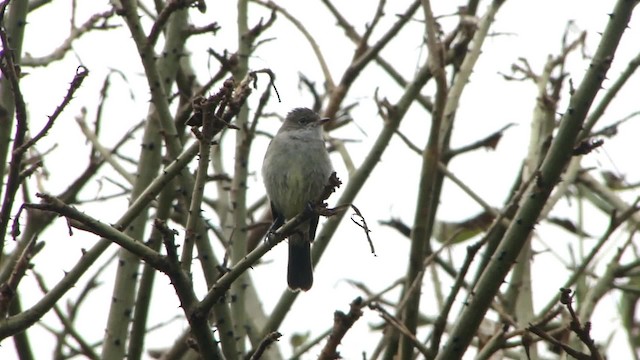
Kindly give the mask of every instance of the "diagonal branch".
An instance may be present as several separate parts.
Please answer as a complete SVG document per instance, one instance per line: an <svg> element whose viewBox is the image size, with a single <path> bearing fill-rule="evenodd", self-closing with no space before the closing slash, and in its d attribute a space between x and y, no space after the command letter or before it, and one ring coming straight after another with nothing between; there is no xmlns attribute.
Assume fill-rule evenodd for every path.
<svg viewBox="0 0 640 360"><path fill-rule="evenodd" d="M554 187L557 183L563 170L572 157L571 153L588 111L605 78L617 47L629 21L636 2L623 0L619 0L609 20L591 65L582 82L571 98L569 106L562 119L558 132L551 145L548 153L535 177L536 181L529 186L523 200L522 206L517 211L511 224L495 253L497 255L485 270L478 281L475 295L463 311L451 332L449 340L438 356L437 360L457 358L465 352L494 297L498 293L500 286L510 270L537 221L538 217Z"/></svg>

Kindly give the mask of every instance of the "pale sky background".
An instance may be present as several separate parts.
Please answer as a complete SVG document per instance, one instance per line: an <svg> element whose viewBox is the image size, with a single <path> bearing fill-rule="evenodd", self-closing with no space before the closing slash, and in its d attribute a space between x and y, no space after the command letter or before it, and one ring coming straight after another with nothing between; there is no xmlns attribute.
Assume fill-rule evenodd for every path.
<svg viewBox="0 0 640 360"><path fill-rule="evenodd" d="M517 125L508 130L495 151L480 150L453 159L449 169L494 207L502 205L526 151L536 90L532 82L506 82L498 72L510 74L510 66L523 56L539 74L549 54L557 55L567 20L575 20L570 39L587 30L586 54L593 55L614 1L529 1L515 0L504 3L483 49L483 53L460 103L451 146L465 145L491 133L511 122ZM372 256L362 232L346 216L316 270L313 289L299 297L280 330L284 335L280 342L283 354L289 354L288 339L293 332L311 329L312 338L332 326L334 310L348 311L348 304L361 293L343 280L368 281L377 291L405 274L409 242L377 222L395 217L412 224L421 160L396 137L355 202L371 226L377 257ZM149 98L140 62L126 26L112 32L93 34L74 42L73 53L46 68L30 69L21 84L28 104L32 131L38 130L62 99L78 65L85 65L91 72L69 107L38 148L43 151L56 144L57 148L47 158L45 164L51 172L43 188L56 195L85 167L89 148L74 120L81 106L87 106L89 122L93 120L101 83L111 68L125 73L126 81L114 74L103 124L103 144L110 147L122 134L146 115ZM271 99L269 111L284 114L293 107L312 105L309 96L298 89L298 74L302 72L321 85L319 66L306 41L282 15L264 37L274 39L260 47L250 62L251 69L270 68L277 74L276 84L283 103ZM401 90L373 64L358 79L344 104L360 102L351 114L362 131L351 125L331 135L359 141L346 145L358 166L383 125L372 100L375 89L392 103L398 100ZM277 2L302 21L320 45L336 82L353 55L353 46L322 4L290 0ZM216 20L222 27L216 36L202 36L188 46L201 83L217 72L217 62L207 59L207 48L236 50L235 2L209 2L209 11L203 15L191 10L192 21L200 25ZM69 238L64 220L58 220L40 239L48 244L35 260L36 269L48 276L51 287L80 256L80 248L89 248L98 239L78 231ZM585 158L583 165L623 173L631 183L640 178L637 162L639 125L636 118L621 126L619 135ZM37 57L48 53L68 35L68 2L56 1L30 15L23 50ZM427 55L421 41L422 22L412 21L382 53L409 80ZM251 274L259 292L264 294L264 309L271 309L286 287L286 246L281 244L264 258L266 264L255 267ZM620 293L613 293L600 303L593 317L593 336L599 343L614 335L609 358L624 358L630 356L615 310ZM91 316L92 322L77 327L91 341L102 340L110 300L112 268L104 276L102 286L84 306L80 318ZM550 252L535 257L535 306L542 307L565 280L564 269ZM361 358L361 351L372 351L380 333L370 333L369 326L382 323L376 313L367 310L338 348L345 359ZM438 215L439 220L459 220L476 214L481 208L453 184L446 183ZM149 326L165 321L182 312L169 281L159 274ZM638 110L639 81L634 76L619 95L596 128L610 124ZM608 77L614 80L640 49L639 23L637 13L622 41ZM573 239L565 232L546 224L539 225L534 250L543 251L548 246L568 260L567 244ZM401 129L417 146L425 145L431 120L415 105L401 125ZM361 34L378 3L358 1L340 3L334 2ZM259 136L255 141L250 167L249 196L253 201L264 194L259 170L268 139ZM188 323L181 319L147 337L147 348L166 347ZM128 200L122 199L111 208L91 203L81 209L106 222L119 218ZM39 358L49 358L54 339L39 326L29 330ZM390 1L373 40L396 19L394 14L404 11L409 1ZM578 84L589 62L573 52L567 64L574 84ZM105 2L79 2L78 22L84 22L88 15L108 9ZM82 199L116 192L115 186L103 181L85 189ZM599 237L608 219L598 215L585 224L587 232ZM435 15L454 13L460 2L433 1ZM33 295L21 294L25 309L41 296L29 276L21 287L33 289ZM577 211L575 205L562 200L553 212L573 218ZM13 359L13 344L6 339L0 348L0 359ZM255 4L251 4L251 25L269 13ZM333 156L334 166L345 185L349 177L339 157ZM616 234L600 263L604 266L623 235ZM272 132L280 125L275 119L265 119L259 129ZM268 82L262 77L251 101L253 105ZM423 299L426 308L435 301L426 284ZM441 20L447 33L458 19L452 16ZM460 260L466 244L452 249L452 256ZM125 184L125 180L103 169L97 180L107 175ZM138 156L138 141L128 145L132 158ZM58 320L49 314L43 321L59 329ZM560 112L566 107L569 86L565 86ZM231 148L227 149L228 169L232 170ZM623 195L629 202L639 194L629 192ZM446 290L451 279L440 274ZM488 4L482 1L478 13L483 14ZM122 24L117 17L109 23ZM338 200L340 191L329 200ZM319 347L308 354L318 355ZM422 94L430 94L431 84ZM70 291L72 300L78 292ZM415 18L423 19L419 10ZM387 297L395 301L397 294Z"/></svg>

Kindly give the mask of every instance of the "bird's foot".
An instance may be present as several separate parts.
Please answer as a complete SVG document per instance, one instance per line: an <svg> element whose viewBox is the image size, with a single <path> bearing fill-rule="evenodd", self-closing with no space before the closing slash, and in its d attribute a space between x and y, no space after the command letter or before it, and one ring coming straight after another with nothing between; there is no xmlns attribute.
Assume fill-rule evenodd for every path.
<svg viewBox="0 0 640 360"><path fill-rule="evenodd" d="M276 232L284 223L284 218L281 216L276 216L273 222L269 228L266 233L265 240L266 242L270 242L273 238L274 237Z"/></svg>

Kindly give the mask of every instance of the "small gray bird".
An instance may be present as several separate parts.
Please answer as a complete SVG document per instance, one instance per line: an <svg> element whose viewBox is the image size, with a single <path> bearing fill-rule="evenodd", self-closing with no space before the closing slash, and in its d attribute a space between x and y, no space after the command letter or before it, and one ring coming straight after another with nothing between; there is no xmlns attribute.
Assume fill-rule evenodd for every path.
<svg viewBox="0 0 640 360"><path fill-rule="evenodd" d="M333 171L332 165L322 137L322 125L330 119L322 119L312 110L305 108L297 108L289 112L276 135L268 146L262 168L262 174L274 221L270 231L278 228L286 221L301 213L308 204L318 201ZM319 219L319 215L313 215L310 219L300 225L294 233L289 236L288 285L292 291L308 290L312 287L313 279L310 245L314 239Z"/></svg>

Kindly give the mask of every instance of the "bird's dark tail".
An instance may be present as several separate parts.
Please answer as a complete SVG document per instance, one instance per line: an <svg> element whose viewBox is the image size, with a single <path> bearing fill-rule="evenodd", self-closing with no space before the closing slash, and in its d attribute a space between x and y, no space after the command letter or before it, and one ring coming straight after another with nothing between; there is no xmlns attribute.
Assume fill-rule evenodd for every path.
<svg viewBox="0 0 640 360"><path fill-rule="evenodd" d="M310 249L310 242L300 233L294 233L289 238L289 254L287 280L289 288L293 291L298 291L300 290L307 291L312 287L313 281L313 273Z"/></svg>

